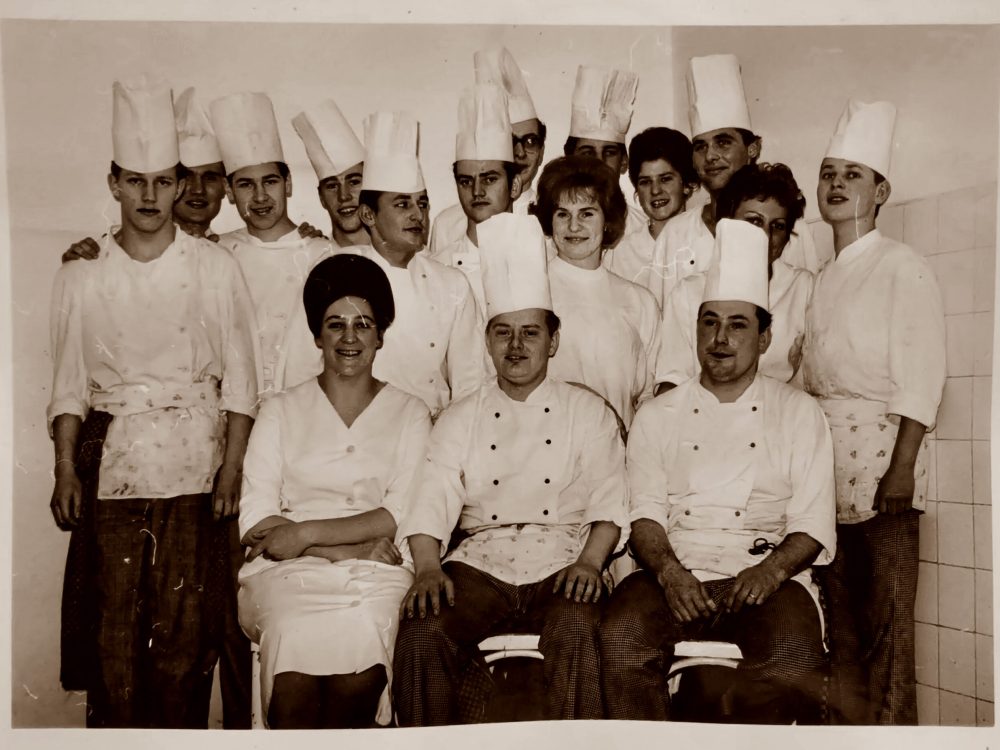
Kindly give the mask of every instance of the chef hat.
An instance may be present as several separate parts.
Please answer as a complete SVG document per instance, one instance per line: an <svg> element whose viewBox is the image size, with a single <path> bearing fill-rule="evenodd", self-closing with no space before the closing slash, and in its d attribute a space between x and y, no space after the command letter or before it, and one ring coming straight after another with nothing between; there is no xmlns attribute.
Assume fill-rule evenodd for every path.
<svg viewBox="0 0 1000 750"><path fill-rule="evenodd" d="M503 213L494 216L477 225L477 236L480 253L482 278L487 310L487 321L500 314L536 308L553 311L548 278L545 239L538 221L532 216Z"/></svg>
<svg viewBox="0 0 1000 750"><path fill-rule="evenodd" d="M113 160L120 167L136 173L153 173L173 167L179 162L178 138L174 120L171 87L163 80L143 76L137 79L123 83L115 81L112 88L113 102L112 130Z"/></svg>
<svg viewBox="0 0 1000 750"><path fill-rule="evenodd" d="M762 229L746 221L720 218L716 227L714 258L707 275L703 302L716 301L745 301L769 311L768 278L768 237Z"/></svg>
<svg viewBox="0 0 1000 750"><path fill-rule="evenodd" d="M416 193L424 190L425 186L418 159L418 144L419 124L413 116L405 112L377 112L368 116L364 123L365 151L364 159L365 165L362 183L362 190L404 193Z"/></svg>
<svg viewBox="0 0 1000 750"><path fill-rule="evenodd" d="M692 137L723 128L736 128L752 131L751 121L743 87L739 61L735 55L721 54L690 58L687 77L687 87L689 103L689 117Z"/></svg>
<svg viewBox="0 0 1000 750"><path fill-rule="evenodd" d="M210 106L211 121L217 136L227 175L245 167L274 162L285 162L279 135L278 127L271 101L266 94L245 92L230 95L213 101Z"/></svg>
<svg viewBox="0 0 1000 750"><path fill-rule="evenodd" d="M475 79L477 84L490 83L500 86L505 90L508 98L507 103L510 122L516 123L537 118L535 108L521 70L509 51L502 47L495 47L490 49L478 51L474 54Z"/></svg>
<svg viewBox="0 0 1000 750"><path fill-rule="evenodd" d="M292 121L293 127L303 142L308 157L320 182L329 177L338 175L364 160L364 148L336 104L332 99L327 99L297 115Z"/></svg>
<svg viewBox="0 0 1000 750"><path fill-rule="evenodd" d="M610 70L581 65L578 69L575 87L572 98L572 109L569 135L573 137L609 141L624 144L632 116L638 83L638 75L632 72L617 70Z"/></svg>
<svg viewBox="0 0 1000 750"><path fill-rule="evenodd" d="M222 157L218 142L206 112L195 100L195 90L192 86L180 94L174 104L174 111L179 144L180 162L187 167L194 167L221 162Z"/></svg>
<svg viewBox="0 0 1000 750"><path fill-rule="evenodd" d="M503 89L494 84L479 84L463 92L459 102L455 160L494 160L513 162L512 132L507 107L507 100Z"/></svg>
<svg viewBox="0 0 1000 750"><path fill-rule="evenodd" d="M851 99L848 103L838 122L825 156L857 162L869 167L884 177L888 177L892 147L896 108L892 103L883 101L867 103Z"/></svg>

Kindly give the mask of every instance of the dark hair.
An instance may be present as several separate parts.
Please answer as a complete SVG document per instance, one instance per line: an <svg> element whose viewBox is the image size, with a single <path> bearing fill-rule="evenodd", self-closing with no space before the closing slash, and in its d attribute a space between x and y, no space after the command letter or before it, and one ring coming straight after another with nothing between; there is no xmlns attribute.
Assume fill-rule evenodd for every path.
<svg viewBox="0 0 1000 750"><path fill-rule="evenodd" d="M544 145L547 134L547 127L544 122L539 119L538 134Z"/></svg>
<svg viewBox="0 0 1000 750"><path fill-rule="evenodd" d="M372 309L378 331L382 333L393 323L395 312L394 301L387 275L375 262L357 254L343 253L321 260L310 272L304 285L302 296L308 324L314 337L319 337L325 312L331 304L346 296L354 296L366 300Z"/></svg>
<svg viewBox="0 0 1000 750"><path fill-rule="evenodd" d="M537 218L546 236L552 237L552 220L560 199L564 195L572 196L582 192L591 193L604 214L605 223L601 247L613 247L624 235L627 213L627 205L618 183L618 175L600 160L589 157L566 156L551 160L543 169L537 185L537 199L528 209Z"/></svg>
<svg viewBox="0 0 1000 750"><path fill-rule="evenodd" d="M179 162L174 166L176 180L184 179L188 175L188 170ZM123 168L115 162L111 160L110 167L110 173L113 179L117 180L120 178Z"/></svg>
<svg viewBox="0 0 1000 750"><path fill-rule="evenodd" d="M692 162L692 146L690 140L681 132L665 127L651 127L639 133L632 139L628 149L628 172L631 183L636 187L641 168L644 163L664 159L679 173L683 184L698 183L698 176Z"/></svg>
<svg viewBox="0 0 1000 750"><path fill-rule="evenodd" d="M736 212L742 202L749 199L762 200L773 199L786 209L789 229L804 215L806 201L794 178L792 172L786 165L779 163L771 164L763 162L755 164L747 164L735 173L725 187L720 190L716 200L717 218L734 218Z"/></svg>
<svg viewBox="0 0 1000 750"><path fill-rule="evenodd" d="M759 325L759 334L764 334L770 327L772 323L772 314L765 309L759 306L755 306L756 317Z"/></svg>
<svg viewBox="0 0 1000 750"><path fill-rule="evenodd" d="M513 184L514 178L520 174L520 168L513 162L502 161L504 172L507 178L508 188ZM457 161L453 163L453 175L457 181L458 176L457 169Z"/></svg>
<svg viewBox="0 0 1000 750"><path fill-rule="evenodd" d="M563 148L565 156L573 156L580 139L576 136L568 136ZM627 149L624 143L614 144L618 146L622 154L627 157Z"/></svg>
<svg viewBox="0 0 1000 750"><path fill-rule="evenodd" d="M760 136L747 129L741 128L734 128L740 135L743 142L744 146L748 147L756 141L761 140Z"/></svg>
<svg viewBox="0 0 1000 750"><path fill-rule="evenodd" d="M279 161L274 162L277 166L280 175L283 179L287 179L290 175L290 171L286 163ZM234 176L236 170L227 174L226 178L231 188L232 186L233 176Z"/></svg>
<svg viewBox="0 0 1000 750"><path fill-rule="evenodd" d="M374 214L378 214L378 204L379 196L385 191L369 190L362 189L358 197L359 206L368 206Z"/></svg>
<svg viewBox="0 0 1000 750"><path fill-rule="evenodd" d="M556 313L550 310L545 310L545 325L549 335L551 338L559 330L561 323L560 319ZM487 323L486 327L487 333L493 320L492 318L491 318Z"/></svg>

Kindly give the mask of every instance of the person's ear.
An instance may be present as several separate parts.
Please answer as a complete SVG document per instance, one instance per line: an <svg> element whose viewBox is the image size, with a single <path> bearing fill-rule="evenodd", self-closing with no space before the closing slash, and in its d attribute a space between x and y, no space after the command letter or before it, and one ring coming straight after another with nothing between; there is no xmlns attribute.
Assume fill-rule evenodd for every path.
<svg viewBox="0 0 1000 750"><path fill-rule="evenodd" d="M524 186L522 181L521 174L516 174L511 182L510 189L510 197L512 202L518 199L523 191Z"/></svg>
<svg viewBox="0 0 1000 750"><path fill-rule="evenodd" d="M771 327L770 327L762 334L760 334L759 341L759 355L763 356L771 344L772 338L772 334Z"/></svg>
<svg viewBox="0 0 1000 750"><path fill-rule="evenodd" d="M875 199L876 205L882 205L887 202L891 194L891 186L888 180L884 180L875 187Z"/></svg>
<svg viewBox="0 0 1000 750"><path fill-rule="evenodd" d="M120 201L121 191L117 184L117 181L112 174L108 173L107 180L108 187L113 197L116 201Z"/></svg>
<svg viewBox="0 0 1000 750"><path fill-rule="evenodd" d="M358 210L358 215L364 225L371 230L375 223L375 213L368 204L360 204Z"/></svg>
<svg viewBox="0 0 1000 750"><path fill-rule="evenodd" d="M231 205L236 205L236 201L235 196L233 189L229 180L227 179L225 183L225 192L228 200Z"/></svg>
<svg viewBox="0 0 1000 750"><path fill-rule="evenodd" d="M175 203L182 197L186 188L186 178L182 177L177 180L175 194L173 201Z"/></svg>
<svg viewBox="0 0 1000 750"><path fill-rule="evenodd" d="M548 356L549 358L554 357L558 349L559 345L560 338L558 329L551 337Z"/></svg>
<svg viewBox="0 0 1000 750"><path fill-rule="evenodd" d="M755 162L760 156L762 148L762 142L760 138L756 138L747 148L748 157L751 163Z"/></svg>
<svg viewBox="0 0 1000 750"><path fill-rule="evenodd" d="M290 173L284 178L285 186L285 197L289 199L292 195L292 177Z"/></svg>

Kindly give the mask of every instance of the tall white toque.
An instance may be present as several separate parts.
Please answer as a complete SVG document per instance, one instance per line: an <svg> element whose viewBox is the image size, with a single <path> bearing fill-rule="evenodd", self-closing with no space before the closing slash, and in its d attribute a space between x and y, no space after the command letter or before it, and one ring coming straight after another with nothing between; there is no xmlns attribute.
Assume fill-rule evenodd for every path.
<svg viewBox="0 0 1000 750"><path fill-rule="evenodd" d="M578 69L573 95L569 136L573 137L600 140L624 144L633 113L638 83L638 74L629 71L611 70L581 65Z"/></svg>
<svg viewBox="0 0 1000 750"><path fill-rule="evenodd" d="M292 120L293 127L303 142L307 155L319 181L338 175L364 160L364 147L334 101L327 99L300 113Z"/></svg>
<svg viewBox="0 0 1000 750"><path fill-rule="evenodd" d="M761 228L742 220L722 219L717 224L716 230L714 259L707 273L705 290L702 301L741 301L751 303L769 311L768 246L768 237Z"/></svg>
<svg viewBox="0 0 1000 750"><path fill-rule="evenodd" d="M507 99L503 89L494 84L479 84L463 91L459 102L455 161L464 160L497 161L514 162L512 134L507 105Z"/></svg>
<svg viewBox="0 0 1000 750"><path fill-rule="evenodd" d="M890 166L896 109L892 103L884 101L868 103L850 99L839 120L825 155L826 157L842 159L863 164L887 179Z"/></svg>
<svg viewBox="0 0 1000 750"><path fill-rule="evenodd" d="M507 95L509 119L512 124L537 118L536 111L522 72L511 53L505 47L495 47L490 49L478 51L474 55L475 80L477 84L491 83L502 87Z"/></svg>
<svg viewBox="0 0 1000 750"><path fill-rule="evenodd" d="M538 221L531 216L502 213L491 217L477 226L482 275L488 321L500 314L527 309L553 310L548 278L545 239Z"/></svg>
<svg viewBox="0 0 1000 750"><path fill-rule="evenodd" d="M179 145L180 161L184 166L191 168L223 161L218 142L206 111L195 99L195 90L192 86L180 94L175 101L174 108Z"/></svg>
<svg viewBox="0 0 1000 750"><path fill-rule="evenodd" d="M173 167L180 161L171 89L167 81L147 76L142 76L124 83L115 80L112 88L113 104L112 124L113 160L120 168L139 173L154 173Z"/></svg>
<svg viewBox="0 0 1000 750"><path fill-rule="evenodd" d="M419 123L413 116L405 112L377 112L368 116L364 123L365 153L365 165L362 182L362 190L402 193L416 193L425 190L425 185L418 159Z"/></svg>
<svg viewBox="0 0 1000 750"><path fill-rule="evenodd" d="M689 117L692 137L723 128L734 128L752 131L749 109L746 101L738 58L730 53L690 58L687 76L687 87L689 102Z"/></svg>
<svg viewBox="0 0 1000 750"><path fill-rule="evenodd" d="M265 93L243 92L216 99L210 104L210 118L218 140L227 175L246 167L274 162L285 162L276 119L271 101Z"/></svg>

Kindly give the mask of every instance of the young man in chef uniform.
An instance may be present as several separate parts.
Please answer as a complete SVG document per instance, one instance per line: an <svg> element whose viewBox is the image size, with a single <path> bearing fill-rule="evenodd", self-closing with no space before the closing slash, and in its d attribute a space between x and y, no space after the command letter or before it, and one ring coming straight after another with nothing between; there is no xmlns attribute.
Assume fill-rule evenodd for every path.
<svg viewBox="0 0 1000 750"><path fill-rule="evenodd" d="M665 720L670 714L665 678L675 643L686 639L732 640L744 653L730 695L734 721L789 724L803 700L820 699L824 661L818 595L809 566L829 563L835 548L833 459L830 433L821 410L807 394L758 373L758 359L770 342L768 303L767 237L761 229L743 221L719 220L715 239L717 260L710 270L698 321L698 344L701 373L641 407L630 430L627 460L631 502L631 546L643 569L626 578L613 592L602 627L602 671L609 718Z"/></svg>
<svg viewBox="0 0 1000 750"><path fill-rule="evenodd" d="M459 103L456 154L453 171L461 206L466 217L466 228L464 236L429 257L463 272L472 287L482 317L487 313L481 274L481 264L476 231L477 225L494 215L512 211L513 204L521 189L519 170L514 160L506 97L502 89L492 84L480 84L464 92Z"/></svg>
<svg viewBox="0 0 1000 750"><path fill-rule="evenodd" d="M569 135L564 146L564 155L590 156L601 160L618 175L626 174L628 167L626 139L633 112L638 83L638 74L628 71L579 65L572 99ZM638 231L647 231L648 219L640 208L629 205L624 237Z"/></svg>
<svg viewBox="0 0 1000 750"><path fill-rule="evenodd" d="M836 463L838 555L823 577L828 604L833 672L832 710L836 721L855 724L917 724L914 651L914 611L917 581L919 516L925 508L928 474L927 430L934 426L946 376L945 324L940 293L930 266L911 248L881 235L874 218L891 193L888 179L895 109L889 102L865 103L850 100L838 124L820 168L817 198L822 218L833 227L835 258L819 273L807 313L803 364L805 389L818 399L831 425Z"/></svg>
<svg viewBox="0 0 1000 750"><path fill-rule="evenodd" d="M370 239L358 213L360 193L363 179L364 147L332 98L327 99L302 112L292 119L293 127L301 139L318 181L317 189L321 205L329 214L331 221L331 239L338 248L369 244Z"/></svg>
<svg viewBox="0 0 1000 750"><path fill-rule="evenodd" d="M583 388L549 379L546 365L558 346L558 319L551 310L543 234L534 218L501 213L478 226L488 313L487 345L498 376L443 412L433 430L422 480L401 522L397 537L409 545L417 579L405 598L394 660L394 695L401 726L432 725L482 720L484 706L469 712L458 689L471 670L485 669L476 659L478 641L504 627L528 626L539 631L549 719L602 719L597 641L603 571L610 554L623 543L626 506L623 447L614 415L601 399ZM446 551L456 526L465 538L450 552Z"/></svg>
<svg viewBox="0 0 1000 750"><path fill-rule="evenodd" d="M303 238L287 214L287 199L292 194L292 181L283 153L271 100L264 93L237 93L213 101L210 106L211 121L217 136L228 180L227 195L245 222L245 227L222 235L218 243L229 250L240 264L253 300L260 354L261 397L266 398L286 388L278 368L294 312L301 306L301 291L309 269L330 250L329 242L319 237Z"/></svg>
<svg viewBox="0 0 1000 750"><path fill-rule="evenodd" d="M489 84L501 87L507 95L508 114L512 133L513 160L519 168L521 191L515 198L512 211L517 214L526 215L530 204L535 201L536 193L531 186L543 162L546 134L546 127L538 117L522 72L510 52L501 46L475 52L474 58L475 80L477 85ZM466 235L467 217L460 203L447 207L435 218L430 235L429 251L432 256L439 254L444 248L461 240Z"/></svg>
<svg viewBox="0 0 1000 750"><path fill-rule="evenodd" d="M212 675L206 619L208 570L217 542L213 519L236 513L243 456L257 402L250 298L238 266L228 253L212 243L180 232L171 220L173 203L183 188L170 88L165 84L146 80L128 86L115 82L113 126L114 158L107 184L121 208L121 230L105 239L98 260L66 262L58 271L53 293L52 335L55 370L48 415L56 451L52 512L60 527L85 529L94 542L90 560L96 588L96 647L88 691L87 726L206 728Z"/></svg>
<svg viewBox="0 0 1000 750"><path fill-rule="evenodd" d="M687 84L694 167L709 197L709 202L671 218L658 238L654 252L654 266L662 270L663 282L663 340L656 375L659 393L682 382L692 376L690 342L694 337L673 335L679 329L693 331L708 269L713 261L713 239L716 221L716 198L739 168L756 162L761 153L762 139L753 132L738 59L731 53L690 58L687 74ZM804 222L799 221L781 257L786 263L815 272L824 260L817 257L811 234Z"/></svg>
<svg viewBox="0 0 1000 750"><path fill-rule="evenodd" d="M359 212L371 238L371 243L337 250L362 255L377 263L389 278L397 313L393 326L387 331L372 373L377 377L424 401L434 417L449 403L478 388L486 374L486 359L483 345L481 323L473 293L463 273L432 260L422 251L426 240L429 204L417 153L418 123L410 114L399 112L377 112L366 118L364 172ZM299 304L299 312L292 326L294 333L282 368L287 388L318 374L323 364Z"/></svg>

